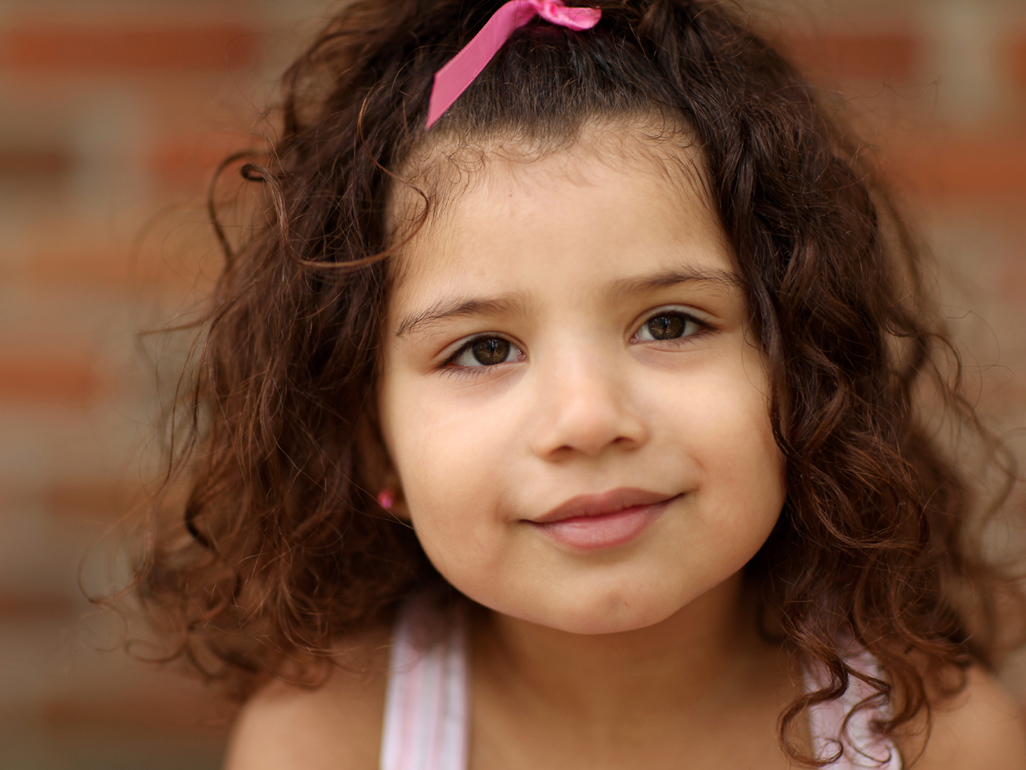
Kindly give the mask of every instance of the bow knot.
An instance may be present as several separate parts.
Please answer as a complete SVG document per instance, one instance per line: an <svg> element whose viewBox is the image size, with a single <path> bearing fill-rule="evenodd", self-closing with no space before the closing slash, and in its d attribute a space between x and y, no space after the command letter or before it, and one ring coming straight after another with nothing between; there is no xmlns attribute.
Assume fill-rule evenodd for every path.
<svg viewBox="0 0 1026 770"><path fill-rule="evenodd" d="M568 7L558 0L527 0L528 4L534 7L537 13L549 22L578 31L589 29L595 26L601 18L601 9L582 7Z"/></svg>

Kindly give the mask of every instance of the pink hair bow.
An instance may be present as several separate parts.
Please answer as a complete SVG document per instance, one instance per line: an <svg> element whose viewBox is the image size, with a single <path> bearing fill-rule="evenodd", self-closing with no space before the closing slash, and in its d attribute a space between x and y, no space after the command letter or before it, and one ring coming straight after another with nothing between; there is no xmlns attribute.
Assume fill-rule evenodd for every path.
<svg viewBox="0 0 1026 770"><path fill-rule="evenodd" d="M428 116L425 129L429 129L443 115L484 69L499 50L518 28L526 24L537 15L552 23L578 31L593 28L601 18L601 9L568 7L559 0L510 0L497 11L474 38L452 59L436 73L430 99Z"/></svg>

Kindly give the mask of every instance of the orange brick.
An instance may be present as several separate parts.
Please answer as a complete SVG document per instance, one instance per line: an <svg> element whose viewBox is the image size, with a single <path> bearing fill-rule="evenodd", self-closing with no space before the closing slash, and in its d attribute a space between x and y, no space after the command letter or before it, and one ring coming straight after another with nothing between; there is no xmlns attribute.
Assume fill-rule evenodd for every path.
<svg viewBox="0 0 1026 770"><path fill-rule="evenodd" d="M68 596L61 594L14 593L7 591L0 593L0 621L20 621L45 617L67 615L77 606Z"/></svg>
<svg viewBox="0 0 1026 770"><path fill-rule="evenodd" d="M71 153L60 149L41 149L10 147L2 147L0 151L0 176L14 177L41 176L60 176L69 172L73 165L74 159Z"/></svg>
<svg viewBox="0 0 1026 770"><path fill-rule="evenodd" d="M90 243L88 237L80 237L78 242L57 243L45 242L29 248L25 271L29 279L44 285L126 293L141 291L183 293L202 280L201 260L203 252L197 249L185 252L186 256L171 260L167 255L156 252L151 248L136 252L129 246L103 242ZM162 231L158 228L157 232L167 232L173 226L169 223Z"/></svg>
<svg viewBox="0 0 1026 770"><path fill-rule="evenodd" d="M66 406L85 406L92 402L100 392L101 380L93 363L79 354L69 353L65 358L57 355L5 353L0 352L0 402L56 404Z"/></svg>
<svg viewBox="0 0 1026 770"><path fill-rule="evenodd" d="M100 521L114 521L129 513L140 498L141 491L138 486L131 486L118 481L101 481L91 482L59 481L46 491L45 496L46 507L52 515L60 517L79 517Z"/></svg>
<svg viewBox="0 0 1026 770"><path fill-rule="evenodd" d="M209 182L219 164L231 154L251 146L252 140L249 136L221 133L202 136L171 137L156 144L151 151L149 163L151 172L164 183L174 186L198 187Z"/></svg>
<svg viewBox="0 0 1026 770"><path fill-rule="evenodd" d="M911 31L898 29L875 31L827 31L821 34L789 35L778 41L781 46L798 65L814 77L826 77L832 79L886 81L907 79L916 74L924 45L920 37Z"/></svg>
<svg viewBox="0 0 1026 770"><path fill-rule="evenodd" d="M950 200L980 198L1026 198L1026 131L1020 133L998 136L978 136L928 140L895 148L888 156L888 165L896 182L910 188L916 193Z"/></svg>
<svg viewBox="0 0 1026 770"><path fill-rule="evenodd" d="M43 707L43 717L49 726L58 730L107 727L138 728L179 736L207 737L216 741L226 737L236 710L234 706L212 696L210 692L161 676L152 678L151 690L87 701L65 699L52 701Z"/></svg>
<svg viewBox="0 0 1026 770"><path fill-rule="evenodd" d="M162 70L192 71L243 68L253 64L258 54L258 40L253 29L239 24L181 24L177 25L145 24L73 24L26 21L10 24L0 38L0 63L17 72L115 71Z"/></svg>
<svg viewBox="0 0 1026 770"><path fill-rule="evenodd" d="M1026 29L1022 29L1015 34L1009 36L1010 41L1007 50L1007 62L1012 81L1022 88L1026 90Z"/></svg>

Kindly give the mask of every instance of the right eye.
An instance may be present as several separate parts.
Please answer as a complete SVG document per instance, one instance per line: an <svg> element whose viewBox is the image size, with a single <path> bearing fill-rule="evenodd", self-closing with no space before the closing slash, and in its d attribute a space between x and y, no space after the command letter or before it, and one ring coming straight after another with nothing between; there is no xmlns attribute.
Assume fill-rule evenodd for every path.
<svg viewBox="0 0 1026 770"><path fill-rule="evenodd" d="M634 340L641 342L684 342L710 328L708 324L681 310L670 307L662 310L645 321L635 335Z"/></svg>
<svg viewBox="0 0 1026 770"><path fill-rule="evenodd" d="M507 339L493 336L484 336L470 340L458 350L445 364L450 367L479 368L517 361L522 359L523 353Z"/></svg>

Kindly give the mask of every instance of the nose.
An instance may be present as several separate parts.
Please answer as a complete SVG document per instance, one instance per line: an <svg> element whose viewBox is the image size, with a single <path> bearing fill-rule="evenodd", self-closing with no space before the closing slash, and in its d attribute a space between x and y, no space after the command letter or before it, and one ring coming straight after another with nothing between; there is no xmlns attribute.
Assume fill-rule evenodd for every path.
<svg viewBox="0 0 1026 770"><path fill-rule="evenodd" d="M561 356L557 364L550 367L540 367L537 380L536 419L532 444L535 454L545 459L558 460L575 455L596 457L612 447L628 450L641 446L648 438L648 426L637 409L623 363L613 357L592 355L579 349L575 354Z"/></svg>

